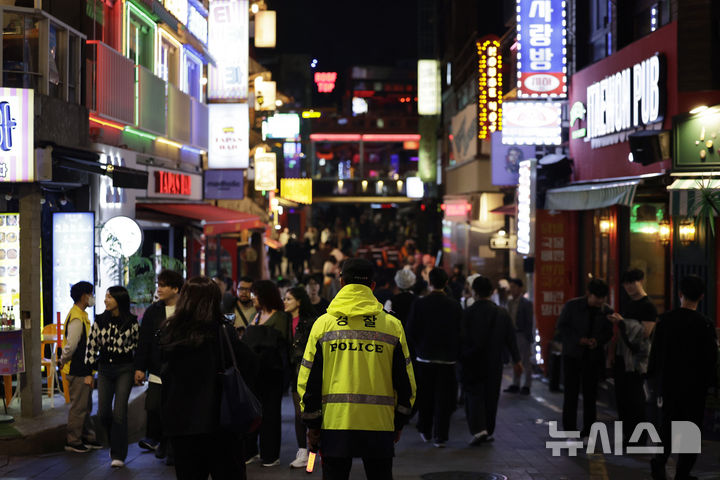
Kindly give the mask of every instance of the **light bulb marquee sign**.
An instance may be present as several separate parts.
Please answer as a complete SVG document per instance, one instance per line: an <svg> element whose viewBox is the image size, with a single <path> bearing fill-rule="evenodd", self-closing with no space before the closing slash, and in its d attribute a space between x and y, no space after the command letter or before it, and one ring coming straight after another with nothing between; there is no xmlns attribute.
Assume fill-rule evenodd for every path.
<svg viewBox="0 0 720 480"><path fill-rule="evenodd" d="M496 36L487 36L477 42L479 77L479 93L478 116L479 122L478 139L488 139L491 133L501 130L502 126L502 59L500 51L500 39Z"/></svg>

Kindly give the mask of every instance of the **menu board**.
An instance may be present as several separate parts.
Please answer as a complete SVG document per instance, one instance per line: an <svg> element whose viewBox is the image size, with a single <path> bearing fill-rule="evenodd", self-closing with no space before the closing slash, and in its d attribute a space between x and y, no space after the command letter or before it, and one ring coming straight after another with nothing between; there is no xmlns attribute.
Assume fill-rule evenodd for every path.
<svg viewBox="0 0 720 480"><path fill-rule="evenodd" d="M63 321L73 304L73 300L70 296L70 289L72 285L80 281L94 282L94 212L55 212L53 218L53 321L59 311ZM91 319L93 312L89 312ZM104 299L98 299L100 303Z"/></svg>
<svg viewBox="0 0 720 480"><path fill-rule="evenodd" d="M19 293L20 289L19 270L20 265L19 254L19 213L9 213L7 214L0 214L0 308L3 309L14 306L15 322L14 328L20 328L19 313Z"/></svg>

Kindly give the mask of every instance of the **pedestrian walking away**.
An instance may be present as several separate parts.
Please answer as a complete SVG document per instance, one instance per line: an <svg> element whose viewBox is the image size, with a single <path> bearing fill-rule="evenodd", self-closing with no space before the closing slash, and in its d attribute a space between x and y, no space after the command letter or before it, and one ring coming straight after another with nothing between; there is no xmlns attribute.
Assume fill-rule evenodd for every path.
<svg viewBox="0 0 720 480"><path fill-rule="evenodd" d="M516 341L516 336L509 315L505 309L495 304L491 299L493 288L491 281L486 277L479 276L475 279L472 286L475 296L475 301L464 313L462 324L461 365L461 379L465 395L465 407L469 429L472 436L469 444L478 445L487 441L492 441L495 428L498 404L502 380L503 362L502 358L505 348L509 351L512 358L514 371L518 374L522 372L522 367Z"/></svg>
<svg viewBox="0 0 720 480"><path fill-rule="evenodd" d="M85 363L98 370L98 419L110 444L111 467L122 468L128 452L128 402L131 389L134 382L134 355L137 348L139 332L137 317L130 313L130 299L128 291L123 286L114 286L107 289L104 302L106 309L101 315L97 317L91 331L86 352Z"/></svg>
<svg viewBox="0 0 720 480"><path fill-rule="evenodd" d="M367 478L371 480L392 480L392 458L394 454L394 443L398 441L403 427L407 422L415 397L415 381L404 332L400 321L384 311L372 293L374 273L372 263L363 259L349 259L343 265L341 276L342 288L328 308L328 312L317 320L313 326L301 364L297 385L303 419L308 427L308 446L311 451L321 451L323 478L327 480L345 480L349 478L353 457L362 458Z"/></svg>
<svg viewBox="0 0 720 480"><path fill-rule="evenodd" d="M609 290L607 284L599 279L593 279L588 283L586 295L569 301L563 307L556 324L556 336L562 343L564 389L562 418L564 431L577 431L577 415L578 397L581 390L583 397L583 427L581 431L581 438L589 435L590 428L596 420L596 404L598 383L605 368L605 346L612 336L612 324L607 317L614 311L605 303Z"/></svg>

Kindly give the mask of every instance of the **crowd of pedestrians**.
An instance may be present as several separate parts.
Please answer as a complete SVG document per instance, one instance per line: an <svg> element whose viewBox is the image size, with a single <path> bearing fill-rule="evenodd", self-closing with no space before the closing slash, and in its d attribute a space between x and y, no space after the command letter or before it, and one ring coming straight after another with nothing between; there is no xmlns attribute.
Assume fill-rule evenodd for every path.
<svg viewBox="0 0 720 480"><path fill-rule="evenodd" d="M302 276L279 282L242 277L224 292L225 279L197 277L185 281L179 273L164 269L157 277L156 301L146 310L140 322L131 312L128 291L118 285L107 290L104 311L91 326L86 311L95 301L91 283L81 281L70 289L74 304L65 321L65 344L59 360L70 384L71 407L69 412L66 451L79 452L100 448L99 438L110 445L111 467L122 468L128 451L127 410L131 387L149 382L145 398L146 436L138 444L175 467L178 478L245 478L245 465L256 462L269 469L280 465L282 396L290 394L294 403L297 452L289 467L305 468L311 452L321 450L325 478L348 478L351 457L362 457L369 478L391 478L393 447L405 423L417 414L416 428L422 440L442 449L448 442L451 415L464 403L471 446L493 441L504 364L512 364L513 380L505 393L529 396L532 386L535 330L532 303L527 297L522 279L511 278L495 283L480 274L465 277L458 265L450 276L430 259L408 254L400 268L390 269L370 258L343 258L330 263L338 269L328 281L327 272L304 272ZM644 291L642 271L630 269L621 279L629 300L615 313L606 303L609 288L602 280L590 280L586 295L567 302L557 321L555 340L562 345L564 430L577 430L578 395L584 397L581 436L588 436L596 417L597 387L607 368L612 373L624 440L627 445L638 422L655 421L661 428L663 442L668 442L670 419L702 420L705 391L712 383L718 344L710 321L695 311L705 289L701 279L691 276L680 280L681 307L660 316ZM244 380L263 407L260 428L239 435L220 428L221 391L217 373L229 369L229 357L235 358ZM98 436L90 420L94 373L98 372ZM688 478L695 458L682 455L677 478ZM652 463L653 479L663 479L666 456L658 456ZM230 350L222 347L227 334Z"/></svg>

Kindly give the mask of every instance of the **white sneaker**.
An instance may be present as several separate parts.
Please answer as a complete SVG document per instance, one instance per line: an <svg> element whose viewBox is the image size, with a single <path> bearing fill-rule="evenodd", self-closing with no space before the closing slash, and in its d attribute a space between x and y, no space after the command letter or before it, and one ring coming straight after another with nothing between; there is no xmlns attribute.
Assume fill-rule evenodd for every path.
<svg viewBox="0 0 720 480"><path fill-rule="evenodd" d="M308 450L305 448L300 448L296 454L296 458L290 465L291 468L304 468L307 466L308 458Z"/></svg>
<svg viewBox="0 0 720 480"><path fill-rule="evenodd" d="M261 458L259 454L256 455L245 461L246 465L251 464L257 462L261 460Z"/></svg>
<svg viewBox="0 0 720 480"><path fill-rule="evenodd" d="M263 463L262 466L265 467L272 467L280 465L280 461L279 458L274 461L269 463Z"/></svg>
<svg viewBox="0 0 720 480"><path fill-rule="evenodd" d="M121 460L117 459L113 459L111 462L111 467L114 468L121 468L125 466L124 462Z"/></svg>

